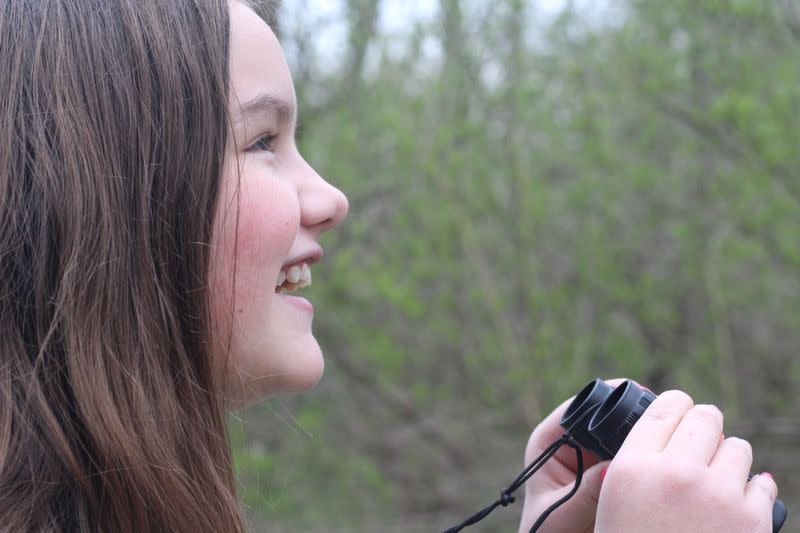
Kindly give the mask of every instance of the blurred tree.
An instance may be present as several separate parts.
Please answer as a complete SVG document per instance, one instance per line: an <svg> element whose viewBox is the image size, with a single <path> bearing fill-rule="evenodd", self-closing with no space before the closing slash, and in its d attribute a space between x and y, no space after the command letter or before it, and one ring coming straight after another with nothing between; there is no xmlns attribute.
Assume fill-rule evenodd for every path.
<svg viewBox="0 0 800 533"><path fill-rule="evenodd" d="M749 0L613 0L605 10L570 1L556 18L541 20L534 0L440 0L435 17L405 20L405 33L387 33L379 23L388 0L343 0L340 22L346 30L342 67L331 70L324 60L332 54L316 38L321 22L311 14L285 20L282 39L291 49L303 125L298 139L306 159L350 196L351 214L343 226L325 237L326 259L315 267L316 333L327 354L327 374L315 391L294 397L272 398L234 423L240 477L254 517L272 528L311 531L399 531L445 527L483 504L519 471L527 433L544 414L594 376L630 376L658 391L676 386L726 411L727 432L751 438L757 453L755 469L774 471L790 509L800 501L797 415L800 385L800 188L797 116L800 112L800 14L796 2ZM489 519L482 532L515 528L517 512L507 511Z"/></svg>

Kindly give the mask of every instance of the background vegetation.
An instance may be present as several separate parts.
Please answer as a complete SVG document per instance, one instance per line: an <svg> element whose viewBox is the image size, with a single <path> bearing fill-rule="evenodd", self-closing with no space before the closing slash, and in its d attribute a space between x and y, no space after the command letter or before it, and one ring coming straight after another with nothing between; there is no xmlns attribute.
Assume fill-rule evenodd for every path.
<svg viewBox="0 0 800 533"><path fill-rule="evenodd" d="M521 470L525 440L540 418L594 377L631 377L657 391L675 387L724 408L727 433L749 438L757 451L753 472L774 472L791 513L784 533L800 533L800 170L800 4L795 0L618 0L567 3L556 16L541 18L535 0L430 0L431 16L417 18L401 11L390 32L385 23L390 0L342 0L338 14L322 15L300 0L278 11L277 21L295 79L301 111L299 142L307 159L351 198L348 222L324 239L326 258L314 272L315 330L328 358L325 378L311 393L273 398L231 420L241 491L257 531L441 531L488 503ZM520 503L486 518L475 531L516 531ZM342 40L321 37L335 30Z"/></svg>

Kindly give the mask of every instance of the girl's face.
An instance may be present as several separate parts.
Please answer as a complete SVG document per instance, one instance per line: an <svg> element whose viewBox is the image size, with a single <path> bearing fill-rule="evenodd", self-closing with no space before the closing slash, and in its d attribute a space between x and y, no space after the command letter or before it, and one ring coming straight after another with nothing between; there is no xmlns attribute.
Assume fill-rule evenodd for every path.
<svg viewBox="0 0 800 533"><path fill-rule="evenodd" d="M310 267L322 258L322 250L317 241L321 233L337 225L346 215L348 203L343 193L323 180L300 155L294 141L296 105L293 83L278 40L265 22L243 4L232 0L229 4L231 19L230 64L232 136L226 156L212 239L211 291L215 338L220 339L215 351L217 364L230 366L225 392L232 407L247 405L270 393L282 390L301 390L313 386L321 376L324 365L321 350L312 332L313 307L306 299L280 291L293 285L303 286L310 278ZM229 359L224 359L230 334Z"/></svg>

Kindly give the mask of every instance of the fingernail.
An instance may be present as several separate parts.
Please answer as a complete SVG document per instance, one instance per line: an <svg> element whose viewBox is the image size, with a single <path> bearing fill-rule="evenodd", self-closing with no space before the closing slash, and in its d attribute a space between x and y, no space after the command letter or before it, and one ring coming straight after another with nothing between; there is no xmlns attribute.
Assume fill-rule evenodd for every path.
<svg viewBox="0 0 800 533"><path fill-rule="evenodd" d="M608 467L604 467L601 472L600 478L601 482L603 481L606 475Z"/></svg>
<svg viewBox="0 0 800 533"><path fill-rule="evenodd" d="M759 475L770 477L769 478L774 480L774 478L772 474L768 472L763 472Z"/></svg>

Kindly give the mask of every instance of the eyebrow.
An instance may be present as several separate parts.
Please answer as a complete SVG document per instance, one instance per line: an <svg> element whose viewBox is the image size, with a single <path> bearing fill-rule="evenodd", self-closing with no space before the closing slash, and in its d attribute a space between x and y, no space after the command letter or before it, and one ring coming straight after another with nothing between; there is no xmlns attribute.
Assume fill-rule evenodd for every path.
<svg viewBox="0 0 800 533"><path fill-rule="evenodd" d="M295 114L295 107L293 103L284 99L268 93L261 93L252 99L240 105L239 112L236 118L236 123L241 123L243 119L253 116L266 115L276 115L280 122L285 123L291 120Z"/></svg>

